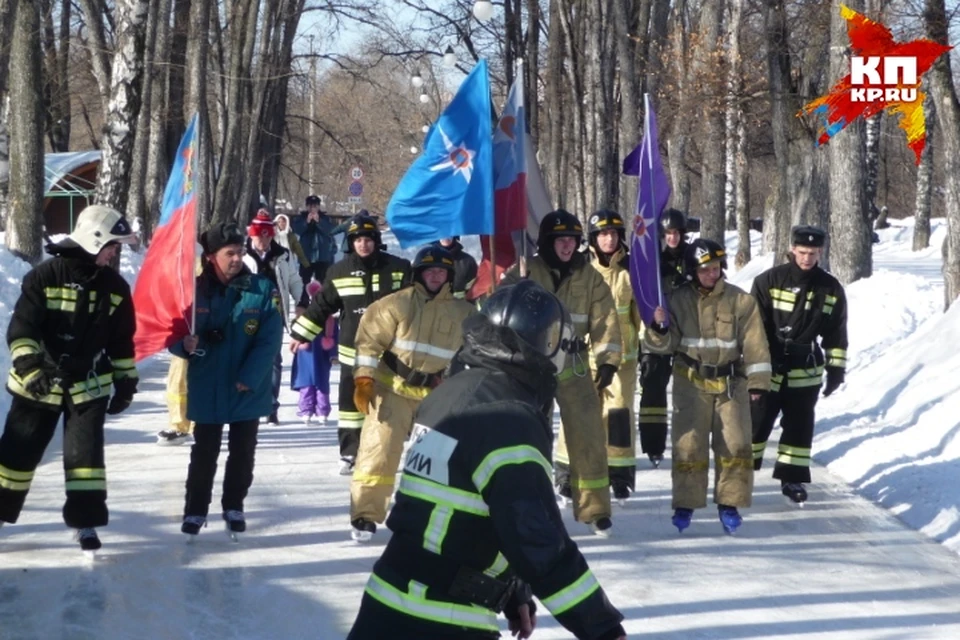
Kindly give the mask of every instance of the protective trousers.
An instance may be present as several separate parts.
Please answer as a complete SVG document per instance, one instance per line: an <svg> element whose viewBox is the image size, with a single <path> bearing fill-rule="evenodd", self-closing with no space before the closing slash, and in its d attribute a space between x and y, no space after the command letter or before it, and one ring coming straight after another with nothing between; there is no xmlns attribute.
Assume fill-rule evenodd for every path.
<svg viewBox="0 0 960 640"><path fill-rule="evenodd" d="M346 640L451 640L492 640L501 637L499 633L485 631L436 622L426 618L409 614L394 605L383 604L365 591L362 598L358 613L352 628L347 636Z"/></svg>
<svg viewBox="0 0 960 640"><path fill-rule="evenodd" d="M763 453L777 418L782 413L780 424L782 429L773 476L785 483L811 483L810 464L815 422L815 407L819 397L820 386L793 388L783 385L779 391L766 394L760 401L752 403L754 470L760 470L762 463Z"/></svg>
<svg viewBox="0 0 960 640"><path fill-rule="evenodd" d="M633 490L635 486L636 458L636 433L633 427L633 412L637 381L637 361L622 362L611 384L603 390L600 397L602 408L603 422L607 432L607 449L608 467L610 483L615 486L624 485Z"/></svg>
<svg viewBox="0 0 960 640"><path fill-rule="evenodd" d="M414 415L422 400L400 396L377 381L375 387L376 395L371 404L371 411L365 418L360 435L360 441L350 489L350 521L361 518L383 524L394 487L396 474L400 463L404 444L412 429Z"/></svg>
<svg viewBox="0 0 960 640"><path fill-rule="evenodd" d="M360 432L364 422L364 414L358 410L354 403L353 397L355 389L352 367L341 362L340 367L340 375L338 407L339 414L338 419L338 436L340 456L355 458L357 454L360 440Z"/></svg>
<svg viewBox="0 0 960 640"><path fill-rule="evenodd" d="M684 376L675 376L673 390L672 454L673 508L701 508L706 506L710 449L712 445L715 471L714 500L716 504L738 507L749 507L752 501L753 475L749 397L745 380L738 378L727 378L727 393L710 393L699 390Z"/></svg>
<svg viewBox="0 0 960 640"><path fill-rule="evenodd" d="M646 374L641 373L640 383L641 387L638 422L641 450L649 456L663 456L666 448L667 426L667 387L671 376L672 360L670 356L654 354L644 354L643 358L652 363Z"/></svg>
<svg viewBox="0 0 960 640"><path fill-rule="evenodd" d="M75 528L101 527L108 524L106 481L104 458L104 424L108 397L77 405L67 399L60 409L41 407L19 396L13 396L0 444L0 521L15 523L19 517L37 467L55 432L61 413L64 417L63 442L63 464L65 475L66 500L63 509L63 520L68 527Z"/></svg>
<svg viewBox="0 0 960 640"><path fill-rule="evenodd" d="M207 516L217 467L217 461L221 448L224 424L196 424L186 484L184 515ZM259 419L230 422L228 438L228 456L225 469L221 504L224 511L231 510L243 511L244 500L252 483Z"/></svg>
<svg viewBox="0 0 960 640"><path fill-rule="evenodd" d="M584 376L575 375L572 367L568 366L559 374L556 401L560 411L561 427L555 454L555 480L559 487L568 483L572 493L574 517L580 522L591 523L602 517L610 517L611 510L606 443L607 439L602 418L602 408L590 369L584 365L578 365L585 369Z"/></svg>
<svg viewBox="0 0 960 640"><path fill-rule="evenodd" d="M186 417L187 387L187 372L189 360L171 356L166 381L166 399L170 423L173 429L182 433L192 433L194 423Z"/></svg>

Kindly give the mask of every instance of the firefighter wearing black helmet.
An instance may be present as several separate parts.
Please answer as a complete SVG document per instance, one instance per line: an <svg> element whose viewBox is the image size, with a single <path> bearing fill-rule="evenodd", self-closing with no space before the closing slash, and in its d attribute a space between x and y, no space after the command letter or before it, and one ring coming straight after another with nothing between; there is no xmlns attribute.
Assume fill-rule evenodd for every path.
<svg viewBox="0 0 960 640"><path fill-rule="evenodd" d="M370 305L360 322L356 338L356 361L354 369L354 405L365 415L351 488L350 518L353 539L361 542L368 541L385 518L404 444L413 426L413 416L424 397L440 383L442 374L462 342L461 321L476 311L471 303L455 298L451 287L455 272L454 257L440 246L426 246L418 252L413 264L413 286L387 296Z"/></svg>
<svg viewBox="0 0 960 640"><path fill-rule="evenodd" d="M576 545L568 535L553 497L550 476L551 422L547 416L552 405L558 364L562 367L573 333L569 317L556 297L531 281L495 290L480 311L462 322L463 347L456 357L458 370L420 404L410 447L387 524L393 533L370 576L349 640L406 640L491 639L500 637L497 614L503 612L514 635L528 639L536 623L534 595L574 638L613 640L625 639L621 614L612 606Z"/></svg>
<svg viewBox="0 0 960 640"><path fill-rule="evenodd" d="M375 301L410 285L410 262L386 253L376 221L364 211L349 220L345 257L328 269L322 293L314 298L306 312L297 318L291 329L291 349L295 351L308 345L320 334L328 317L339 312L339 338L338 355L340 367L338 436L340 453L339 474L350 475L354 467L364 416L354 404L354 382L353 369L356 357L355 340L360 320L367 308Z"/></svg>
<svg viewBox="0 0 960 640"><path fill-rule="evenodd" d="M573 497L574 516L581 522L592 524L595 532L602 535L612 527L605 432L599 394L612 383L621 360L622 352L620 327L612 294L599 272L591 267L586 255L577 251L583 237L582 225L575 216L565 210L557 210L544 217L540 224L537 255L528 261L529 278L556 295L571 314L575 332L583 341L579 350L569 356L558 374L557 402L560 411L561 428L556 457L556 478L559 492L564 498ZM520 280L519 265L513 265L504 276L507 283ZM590 357L596 369L591 370Z"/></svg>
<svg viewBox="0 0 960 640"><path fill-rule="evenodd" d="M668 356L649 353L643 353L640 362L640 383L642 391L640 402L638 423L641 448L655 468L660 465L666 448L667 426L667 390L672 368L672 359ZM660 222L660 235L662 246L660 257L660 268L663 290L668 295L679 286L685 283L683 258L687 245L685 235L687 227L687 217L679 210L671 208L663 212Z"/></svg>
<svg viewBox="0 0 960 640"><path fill-rule="evenodd" d="M754 469L760 469L766 444L777 418L781 413L781 432L773 477L780 480L783 494L794 503L801 504L808 498L804 484L811 482L810 463L815 421L815 407L819 396L824 369L827 377L823 395L830 396L844 382L847 342L846 300L843 287L838 280L817 265L827 236L822 229L810 226L800 226L793 229L790 261L760 274L754 281L752 293L757 300L770 346L774 372L770 393L754 404Z"/></svg>
<svg viewBox="0 0 960 640"><path fill-rule="evenodd" d="M610 481L615 499L625 501L635 487L636 455L636 433L633 428L633 412L637 381L637 361L643 326L631 286L624 223L619 213L609 210L601 210L594 213L588 220L589 247L592 257L591 264L600 274L611 291L620 325L622 353L621 363L613 382L600 392L604 421L607 432L607 450Z"/></svg>
<svg viewBox="0 0 960 640"><path fill-rule="evenodd" d="M750 506L752 498L753 470L751 439L750 401L760 397L769 389L771 372L770 356L759 310L754 297L724 280L725 252L720 245L710 240L697 239L688 246L685 256L685 276L688 281L671 295L669 315L661 306L654 312L655 323L644 334L644 347L654 353L673 355L673 397L674 417L671 432L674 524L681 532L690 525L694 509L706 507L710 451L712 445L715 469L714 498L724 530L731 534L743 522L738 509Z"/></svg>

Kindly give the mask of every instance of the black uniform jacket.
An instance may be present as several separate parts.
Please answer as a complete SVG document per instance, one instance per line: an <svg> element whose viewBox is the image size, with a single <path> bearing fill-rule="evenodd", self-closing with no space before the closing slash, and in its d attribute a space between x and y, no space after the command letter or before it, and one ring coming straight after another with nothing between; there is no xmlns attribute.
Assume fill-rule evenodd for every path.
<svg viewBox="0 0 960 640"><path fill-rule="evenodd" d="M408 260L379 251L364 259L354 253L349 254L328 269L322 292L314 298L307 310L294 322L291 332L294 339L311 343L321 332L327 318L339 312L339 343L338 354L341 365L354 366L356 357L355 340L360 320L367 307L375 301L411 284L411 266Z"/></svg>
<svg viewBox="0 0 960 640"><path fill-rule="evenodd" d="M395 533L374 569L373 585L378 580L403 590L412 580L426 585L426 600L467 605L470 600L450 594L460 567L505 581L515 576L524 581L559 622L578 638L598 639L617 638L623 633L620 613L611 605L575 543L568 537L553 494L551 462L552 429L542 408L552 403L555 386L554 368L543 356L519 342L515 334L492 325L486 317L478 314L464 321L464 345L451 367L466 366L443 383L421 403L393 509L386 524Z"/></svg>

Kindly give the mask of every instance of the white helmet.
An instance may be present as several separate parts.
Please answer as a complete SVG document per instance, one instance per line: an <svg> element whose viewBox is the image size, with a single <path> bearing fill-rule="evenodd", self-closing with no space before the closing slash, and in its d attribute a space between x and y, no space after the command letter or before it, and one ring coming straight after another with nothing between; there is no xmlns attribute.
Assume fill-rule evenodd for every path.
<svg viewBox="0 0 960 640"><path fill-rule="evenodd" d="M65 248L78 247L90 254L96 256L105 245L111 242L130 244L136 241L136 237L131 227L123 215L114 209L103 205L91 205L82 210L78 217L74 231L57 245Z"/></svg>

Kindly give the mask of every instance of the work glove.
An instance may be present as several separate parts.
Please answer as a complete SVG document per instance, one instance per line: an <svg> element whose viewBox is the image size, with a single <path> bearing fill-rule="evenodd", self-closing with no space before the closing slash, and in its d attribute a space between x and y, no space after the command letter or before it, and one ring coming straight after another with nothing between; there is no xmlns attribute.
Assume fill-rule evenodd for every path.
<svg viewBox="0 0 960 640"><path fill-rule="evenodd" d="M616 373L617 369L613 365L607 364L603 364L598 367L594 381L598 392L600 392L611 384Z"/></svg>
<svg viewBox="0 0 960 640"><path fill-rule="evenodd" d="M110 415L115 415L120 413L129 408L132 402L133 396L136 393L138 378L122 378L114 381L114 386L115 392L108 405L106 413Z"/></svg>
<svg viewBox="0 0 960 640"><path fill-rule="evenodd" d="M845 370L838 367L827 366L826 369L826 383L823 392L823 397L828 397L844 383L845 377Z"/></svg>
<svg viewBox="0 0 960 640"><path fill-rule="evenodd" d="M21 379L25 390L37 399L48 395L53 387L56 370L52 363L46 360L43 353L20 356L13 361L14 370Z"/></svg>
<svg viewBox="0 0 960 640"><path fill-rule="evenodd" d="M359 377L354 380L355 388L353 396L354 403L358 410L366 415L370 413L370 404L374 398L375 394L374 385L374 380L370 377Z"/></svg>

